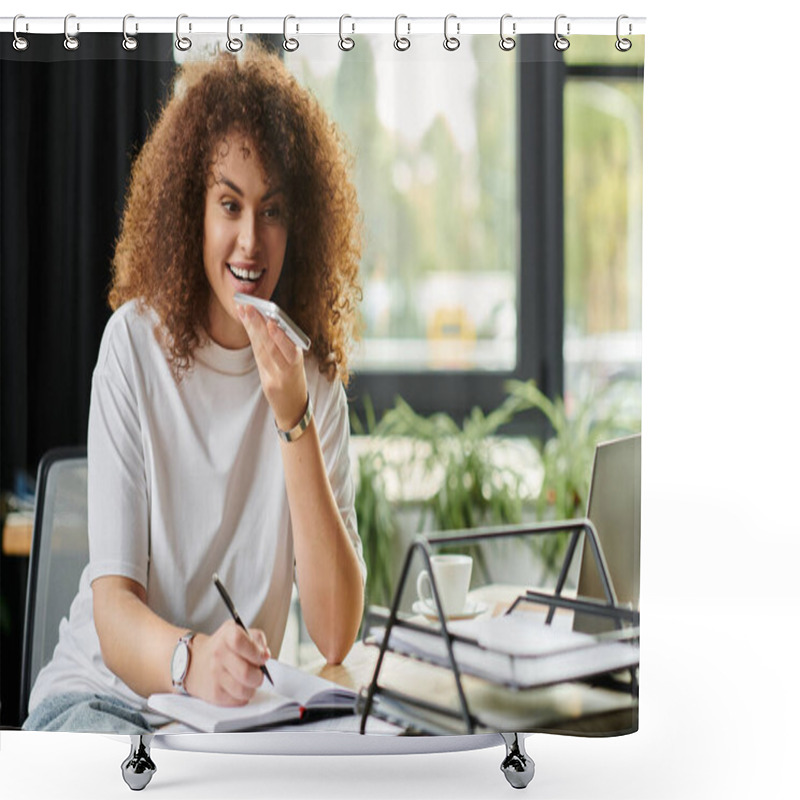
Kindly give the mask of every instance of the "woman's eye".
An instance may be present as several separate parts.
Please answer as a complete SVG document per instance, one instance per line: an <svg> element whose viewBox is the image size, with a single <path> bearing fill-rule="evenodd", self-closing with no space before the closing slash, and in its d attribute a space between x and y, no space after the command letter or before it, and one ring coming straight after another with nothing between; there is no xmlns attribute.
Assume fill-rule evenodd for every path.
<svg viewBox="0 0 800 800"><path fill-rule="evenodd" d="M221 204L224 209L230 213L236 213L239 209L238 204L234 201L228 200L224 200Z"/></svg>
<svg viewBox="0 0 800 800"><path fill-rule="evenodd" d="M268 219L279 219L281 215L281 210L279 206L270 206L272 207L265 208L263 212L263 216Z"/></svg>

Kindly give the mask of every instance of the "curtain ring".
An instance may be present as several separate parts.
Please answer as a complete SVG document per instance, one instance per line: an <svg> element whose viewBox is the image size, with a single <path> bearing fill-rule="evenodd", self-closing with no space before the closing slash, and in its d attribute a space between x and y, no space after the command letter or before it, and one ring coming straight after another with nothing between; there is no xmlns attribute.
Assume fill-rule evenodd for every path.
<svg viewBox="0 0 800 800"><path fill-rule="evenodd" d="M233 38L231 35L231 25L232 21L240 18L235 15L228 16L227 27L227 41L226 46L229 52L235 53L241 50L243 46L243 41L238 38Z"/></svg>
<svg viewBox="0 0 800 800"><path fill-rule="evenodd" d="M500 38L499 47L506 52L513 50L516 44L515 40L510 36L506 36L504 33L504 28L505 20L512 18L512 14L505 14L501 17L500 24ZM512 23L512 33L516 34L516 27L515 23Z"/></svg>
<svg viewBox="0 0 800 800"><path fill-rule="evenodd" d="M180 23L182 19L188 18L188 14L179 14L176 20L176 39L175 44L176 48L182 51L186 51L190 49L192 45L191 39L180 35ZM191 32L191 22L189 25L189 29Z"/></svg>
<svg viewBox="0 0 800 800"><path fill-rule="evenodd" d="M448 35L448 27L450 19L457 19L456 14L449 14L445 17L444 24L444 40L443 44L444 48L451 52L457 50L460 46L460 40L455 36L452 37ZM460 23L456 22L456 33L460 33Z"/></svg>
<svg viewBox="0 0 800 800"><path fill-rule="evenodd" d="M570 45L569 40L560 35L558 29L559 20L568 18L564 14L560 14L555 17L554 32L555 37L554 42L554 48L559 51L562 52L568 49ZM567 35L570 35L570 24L568 21L567 26Z"/></svg>
<svg viewBox="0 0 800 800"><path fill-rule="evenodd" d="M299 48L300 44L296 38L292 38L288 36L288 24L289 20L297 19L293 16L289 15L284 18L283 33L284 40L282 45L284 50L288 52L294 52ZM296 29L300 29L298 25Z"/></svg>
<svg viewBox="0 0 800 800"><path fill-rule="evenodd" d="M348 13L340 17L339 24L339 39L338 46L343 51L349 51L353 49L355 45L355 41L350 37L344 37L343 32L343 24L345 19L353 19ZM355 25L353 22L352 27L352 32L355 33Z"/></svg>
<svg viewBox="0 0 800 800"><path fill-rule="evenodd" d="M79 45L79 39L75 36L71 36L68 31L68 24L70 19L76 18L76 14L69 14L65 16L64 27L64 40L63 44L64 48L70 51L78 50ZM76 32L79 31L79 22L76 25Z"/></svg>
<svg viewBox="0 0 800 800"><path fill-rule="evenodd" d="M17 29L18 20L25 19L25 16L20 14L15 16L13 20L13 46L16 51L24 51L29 47L29 42L26 38L19 35ZM28 27L27 22L25 27L27 32Z"/></svg>
<svg viewBox="0 0 800 800"><path fill-rule="evenodd" d="M411 40L407 37L400 37L399 32L399 22L402 18L407 20L407 15L401 14L396 17L395 20L394 30L395 36L394 46L397 51L405 51L409 49L411 45ZM410 34L410 23L407 23L407 33Z"/></svg>
<svg viewBox="0 0 800 800"><path fill-rule="evenodd" d="M616 49L621 52L626 52L631 49L632 43L629 39L620 37L620 24L623 19L630 19L625 15L621 15L617 18L616 29L616 36L617 40L615 44ZM628 35L631 35L632 31L632 27L630 23L628 25Z"/></svg>
<svg viewBox="0 0 800 800"><path fill-rule="evenodd" d="M130 51L135 50L138 46L138 40L134 37L128 35L127 30L127 20L136 18L131 14L124 15L122 26L122 31L123 35L122 46L126 51ZM135 28L138 32L138 23Z"/></svg>

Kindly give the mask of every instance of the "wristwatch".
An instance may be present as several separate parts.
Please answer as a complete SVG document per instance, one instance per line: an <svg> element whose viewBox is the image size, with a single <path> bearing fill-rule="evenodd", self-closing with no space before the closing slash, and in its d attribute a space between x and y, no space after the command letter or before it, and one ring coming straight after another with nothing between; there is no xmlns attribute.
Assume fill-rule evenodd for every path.
<svg viewBox="0 0 800 800"><path fill-rule="evenodd" d="M186 696L188 693L184 685L188 671L191 657L191 653L189 645L192 639L195 635L195 632L189 631L180 638L173 652L171 663L171 675L173 687Z"/></svg>

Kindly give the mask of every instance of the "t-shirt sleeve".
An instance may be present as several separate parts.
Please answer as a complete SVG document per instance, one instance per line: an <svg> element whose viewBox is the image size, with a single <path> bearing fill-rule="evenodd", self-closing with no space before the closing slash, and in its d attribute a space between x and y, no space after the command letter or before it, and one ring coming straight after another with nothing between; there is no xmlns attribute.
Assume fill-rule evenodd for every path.
<svg viewBox="0 0 800 800"><path fill-rule="evenodd" d="M126 374L126 353L115 351L111 343L104 340L92 382L87 445L88 467L88 523L91 581L106 575L117 575L130 578L147 588L149 553L148 498L145 475L140 418L131 373Z"/></svg>
<svg viewBox="0 0 800 800"><path fill-rule="evenodd" d="M340 380L328 385L326 378L321 377L314 412L324 461L335 500L358 557L362 576L362 582L366 582L366 566L363 556L362 544L358 534L355 507L355 487L350 458L350 429L346 394Z"/></svg>

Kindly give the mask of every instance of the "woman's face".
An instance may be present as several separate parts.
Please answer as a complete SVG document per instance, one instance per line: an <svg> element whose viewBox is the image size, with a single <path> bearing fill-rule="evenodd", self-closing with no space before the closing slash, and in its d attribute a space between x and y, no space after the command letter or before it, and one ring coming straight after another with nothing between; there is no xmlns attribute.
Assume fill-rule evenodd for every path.
<svg viewBox="0 0 800 800"><path fill-rule="evenodd" d="M218 146L216 158L211 166L205 204L203 257L205 270L211 289L209 312L209 336L221 346L232 349L246 347L249 343L248 336L237 314L234 293L239 292L270 300L281 273L287 244L287 232L285 218L285 201L281 186L271 181L249 141L238 133L229 133Z"/></svg>

